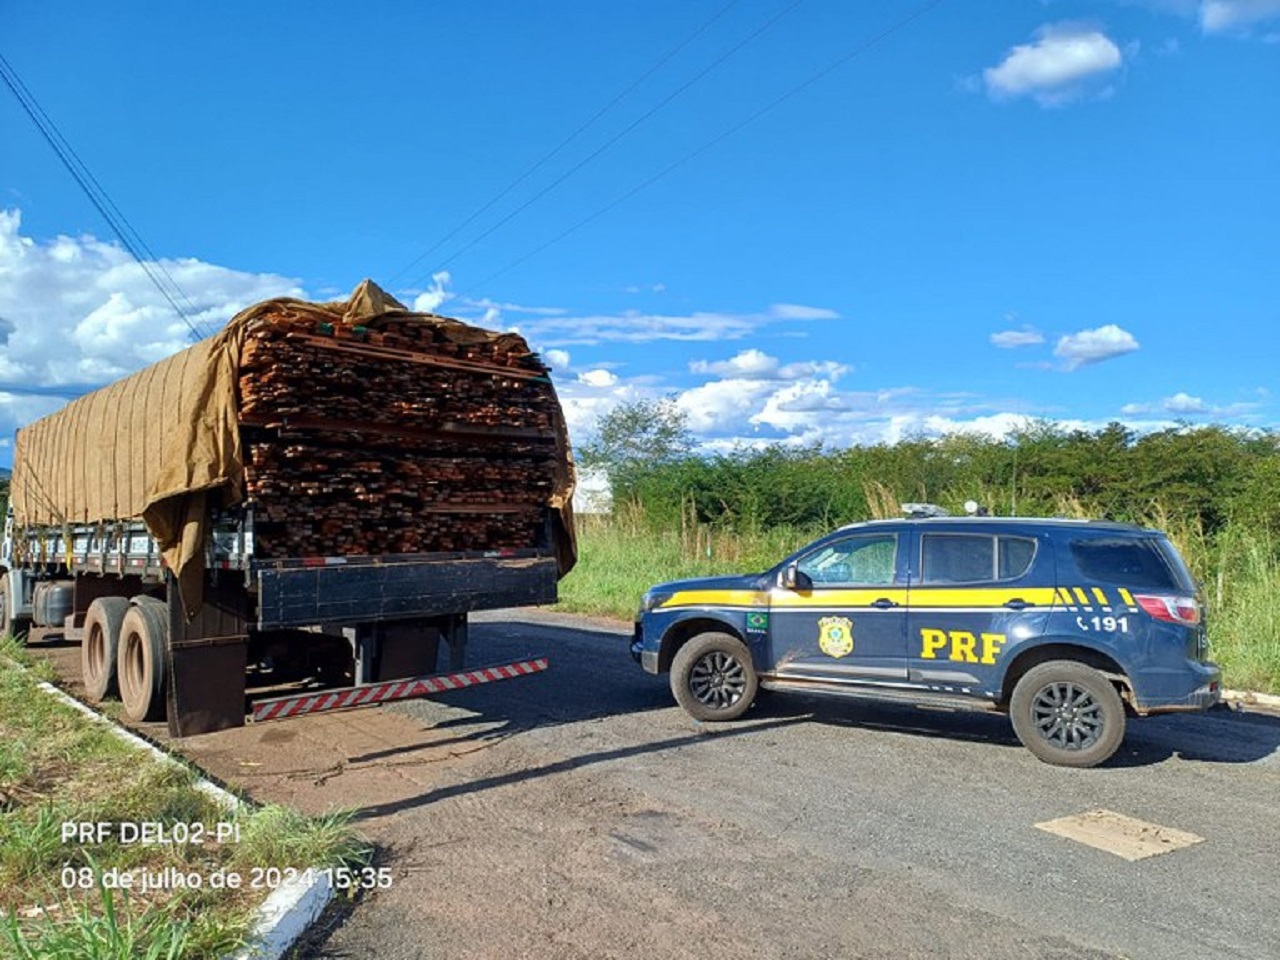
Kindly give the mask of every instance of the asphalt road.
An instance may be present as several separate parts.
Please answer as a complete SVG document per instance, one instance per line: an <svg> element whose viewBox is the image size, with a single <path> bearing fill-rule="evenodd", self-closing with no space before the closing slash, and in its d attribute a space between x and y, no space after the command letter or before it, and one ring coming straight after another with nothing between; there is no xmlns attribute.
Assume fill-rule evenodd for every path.
<svg viewBox="0 0 1280 960"><path fill-rule="evenodd" d="M1080 958L1280 957L1280 717L1258 712L1134 720L1121 752L1104 768L1080 771L1050 767L1032 758L1000 716L857 705L847 701L768 697L737 724L700 725L674 706L664 678L648 677L629 659L623 628L567 616L513 612L474 620L471 660L483 664L541 652L553 661L548 673L387 708L420 726L421 736L449 753L420 791L360 807L396 872L393 888L371 895L306 955L325 958L656 957L660 956ZM1036 829L1039 822L1102 808L1205 838L1199 844L1136 862Z"/></svg>

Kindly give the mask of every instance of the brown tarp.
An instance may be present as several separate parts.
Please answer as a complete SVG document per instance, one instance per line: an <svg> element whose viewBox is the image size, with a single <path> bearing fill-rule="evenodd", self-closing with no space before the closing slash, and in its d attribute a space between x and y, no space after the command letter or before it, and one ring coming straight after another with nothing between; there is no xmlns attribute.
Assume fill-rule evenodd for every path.
<svg viewBox="0 0 1280 960"><path fill-rule="evenodd" d="M414 319L444 327L450 340L471 343L516 335L482 330L451 319L413 312L366 279L345 302L315 303L285 298L258 303L237 314L221 332L131 376L78 399L18 432L10 496L19 524L64 525L141 518L160 545L167 563L178 576L190 615L198 607L209 516L208 497L216 490L218 504L230 507L243 499L243 455L237 421L237 382L245 332L252 321L284 306L328 323L375 326L384 319ZM562 576L576 561L571 502L575 475L562 416L556 422L558 441L557 475L551 505L558 513L557 551Z"/></svg>

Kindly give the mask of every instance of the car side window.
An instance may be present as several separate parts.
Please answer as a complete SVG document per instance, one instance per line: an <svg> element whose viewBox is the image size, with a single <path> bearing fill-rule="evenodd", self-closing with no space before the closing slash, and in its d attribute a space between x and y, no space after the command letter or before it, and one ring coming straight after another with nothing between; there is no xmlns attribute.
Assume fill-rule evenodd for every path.
<svg viewBox="0 0 1280 960"><path fill-rule="evenodd" d="M1149 540L1090 539L1086 540L1073 540L1070 545L1070 551L1081 574L1094 580L1137 588L1176 591L1179 585L1162 555L1156 542Z"/></svg>
<svg viewBox="0 0 1280 960"><path fill-rule="evenodd" d="M798 562L798 570L809 577L815 585L884 585L893 583L896 565L897 536L892 534L852 537L831 543L804 557Z"/></svg>
<svg viewBox="0 0 1280 960"><path fill-rule="evenodd" d="M924 583L942 584L987 582L1015 579L1025 574L1030 567L1035 554L1036 542L1033 538L976 534L924 534L922 538L922 579Z"/></svg>

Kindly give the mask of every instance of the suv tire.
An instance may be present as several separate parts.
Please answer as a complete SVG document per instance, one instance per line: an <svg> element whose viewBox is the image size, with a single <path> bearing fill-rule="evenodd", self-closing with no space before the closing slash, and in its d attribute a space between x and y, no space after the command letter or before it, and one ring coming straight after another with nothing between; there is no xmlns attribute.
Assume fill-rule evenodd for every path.
<svg viewBox="0 0 1280 960"><path fill-rule="evenodd" d="M681 647L674 657L670 675L671 690L679 705L694 718L701 721L729 721L741 717L752 704L758 690L758 679L749 650L742 641L728 633L710 632L694 636Z"/></svg>
<svg viewBox="0 0 1280 960"><path fill-rule="evenodd" d="M1094 668L1075 661L1058 660L1033 666L1018 682L1010 699L1010 719L1019 739L1038 759L1053 765L1084 768L1101 764L1113 755L1123 740L1126 718L1121 698L1109 679Z"/></svg>

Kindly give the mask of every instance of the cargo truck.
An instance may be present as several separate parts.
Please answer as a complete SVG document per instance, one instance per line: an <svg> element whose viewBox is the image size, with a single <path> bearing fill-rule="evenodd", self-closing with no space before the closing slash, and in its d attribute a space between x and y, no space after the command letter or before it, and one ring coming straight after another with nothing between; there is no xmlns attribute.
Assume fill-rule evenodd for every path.
<svg viewBox="0 0 1280 960"><path fill-rule="evenodd" d="M221 332L116 383L90 393L18 432L0 563L0 634L50 627L82 643L83 681L91 700L119 693L127 715L137 721L167 718L171 735L186 736L325 705L348 706L438 688L404 681L433 673L444 641L449 669L463 670L469 611L555 602L558 581L576 561L570 502L575 478L564 419L547 369L519 336L487 332L449 318L411 312L366 280L347 301L324 304L279 298L242 310ZM461 676L460 683L517 675L546 665L535 661Z"/></svg>

